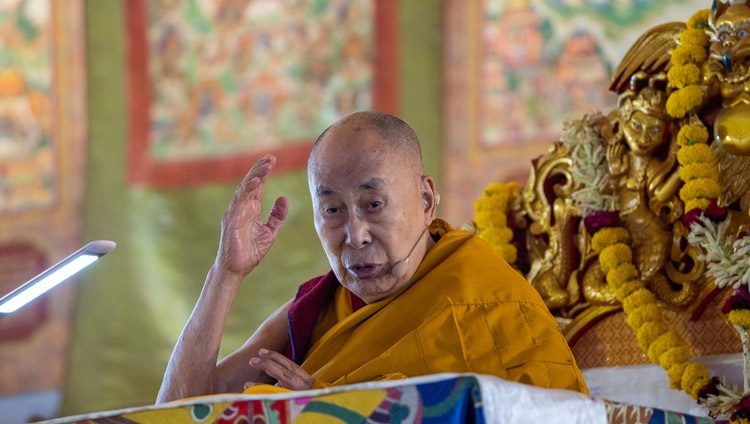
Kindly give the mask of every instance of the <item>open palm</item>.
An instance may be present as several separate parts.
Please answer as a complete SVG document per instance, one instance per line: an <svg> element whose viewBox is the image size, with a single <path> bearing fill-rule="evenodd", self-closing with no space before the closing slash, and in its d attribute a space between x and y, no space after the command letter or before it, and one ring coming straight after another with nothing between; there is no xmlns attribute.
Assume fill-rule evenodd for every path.
<svg viewBox="0 0 750 424"><path fill-rule="evenodd" d="M264 182L270 171L276 163L276 157L269 155L257 161L238 186L231 202L222 220L222 227L217 264L223 270L244 276L254 269L267 253L275 240L288 211L288 202L284 196L276 199L266 223L260 218L264 189Z"/></svg>

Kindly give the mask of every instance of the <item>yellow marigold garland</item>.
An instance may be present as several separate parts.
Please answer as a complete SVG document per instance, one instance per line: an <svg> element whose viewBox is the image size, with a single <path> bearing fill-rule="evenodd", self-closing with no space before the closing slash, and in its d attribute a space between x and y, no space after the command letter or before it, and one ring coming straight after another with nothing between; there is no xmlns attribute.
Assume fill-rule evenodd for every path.
<svg viewBox="0 0 750 424"><path fill-rule="evenodd" d="M718 181L719 177L719 173L717 167L712 163L701 163L690 163L680 168L679 174L682 181L687 182L697 179L708 178Z"/></svg>
<svg viewBox="0 0 750 424"><path fill-rule="evenodd" d="M673 86L677 88L682 88L690 85L694 85L700 82L701 75L701 71L695 64L689 63L690 64L674 66L668 71L668 79Z"/></svg>
<svg viewBox="0 0 750 424"><path fill-rule="evenodd" d="M642 305L632 311L627 318L628 325L632 328L639 328L648 322L660 320L662 316L661 314L661 310L657 304L649 303L650 304Z"/></svg>
<svg viewBox="0 0 750 424"><path fill-rule="evenodd" d="M605 273L621 264L632 263L632 250L627 244L621 243L617 243L612 245L604 247L599 254L599 262L602 269Z"/></svg>
<svg viewBox="0 0 750 424"><path fill-rule="evenodd" d="M495 250L500 253L508 263L513 264L517 258L517 248L512 244L513 232L507 225L507 212L510 201L518 194L520 187L519 183L511 182L509 183L491 183L485 188L483 197L476 201L474 206L475 210L474 224L476 225L478 235L492 245Z"/></svg>
<svg viewBox="0 0 750 424"><path fill-rule="evenodd" d="M696 12L690 17L686 23L688 30L698 30L703 31L707 27L707 23L709 18L710 10L708 9L703 9Z"/></svg>
<svg viewBox="0 0 750 424"><path fill-rule="evenodd" d="M628 230L622 227L605 227L595 233L591 241L592 250L600 252L604 247L620 243L628 243L630 239L630 235Z"/></svg>
<svg viewBox="0 0 750 424"><path fill-rule="evenodd" d="M693 29L689 28L681 33L680 38L680 44L685 45L691 45L705 47L709 45L709 40L706 36L705 31L701 29Z"/></svg>
<svg viewBox="0 0 750 424"><path fill-rule="evenodd" d="M666 103L666 110L669 115L677 118L681 118L701 104L703 95L701 88L696 85L689 85L677 90L675 90L669 97Z"/></svg>
<svg viewBox="0 0 750 424"><path fill-rule="evenodd" d="M690 362L689 361L692 355L689 347L682 345L683 346L674 347L670 349L665 352L659 357L660 365L664 368L673 364Z"/></svg>
<svg viewBox="0 0 750 424"><path fill-rule="evenodd" d="M710 147L706 144L693 144L691 145L681 147L678 152L677 157L680 164L701 163L713 163L713 153Z"/></svg>
<svg viewBox="0 0 750 424"><path fill-rule="evenodd" d="M707 46L709 40L703 30L707 25L709 14L709 10L702 10L692 15L687 24L687 29L681 33L678 46L673 50L670 59L672 67L668 73L668 80L671 86L676 88L669 97L666 104L667 113L672 117L681 118L702 104L703 100L703 93L699 85L700 81L700 67L708 58Z"/></svg>
<svg viewBox="0 0 750 424"><path fill-rule="evenodd" d="M623 284L614 291L616 299L623 299L643 287L643 283L640 280L636 279Z"/></svg>
<svg viewBox="0 0 750 424"><path fill-rule="evenodd" d="M717 180L710 178L700 178L698 179L694 179L686 182L680 191L680 198L688 200L699 198L714 199L719 197L722 193L722 189Z"/></svg>
<svg viewBox="0 0 750 424"><path fill-rule="evenodd" d="M745 330L750 329L750 310L746 309L734 309L729 312L728 317L729 321L734 325L740 326L744 328Z"/></svg>
<svg viewBox="0 0 750 424"><path fill-rule="evenodd" d="M703 198L695 198L685 202L685 210L688 211L695 209L705 210L709 207L711 199Z"/></svg>
<svg viewBox="0 0 750 424"><path fill-rule="evenodd" d="M664 353L673 348L684 346L686 346L686 344L681 336L680 336L672 330L669 330L661 335L649 345L647 353L651 362L663 366L660 362L660 356ZM668 363L669 366L664 369L667 370L673 364Z"/></svg>
<svg viewBox="0 0 750 424"><path fill-rule="evenodd" d="M698 125L687 125L682 127L678 133L677 141L680 146L685 146L694 144L699 143L707 143L709 134L708 135L708 131L705 127Z"/></svg>
<svg viewBox="0 0 750 424"><path fill-rule="evenodd" d="M625 242L630 239L625 227L607 227L599 230L592 238L592 246L599 256L599 263L606 276L608 284L613 291L617 300L621 302L629 326L635 331L638 345L648 356L650 361L660 366L666 371L670 381L670 387L684 390L696 399L700 390L710 379L704 381L704 377L709 374L703 365L690 362L690 352L687 343L667 325L655 295L645 287L632 261L632 250ZM691 370L691 374L686 374L686 370Z"/></svg>
<svg viewBox="0 0 750 424"><path fill-rule="evenodd" d="M673 52L671 58L671 62L673 66L679 66L689 64L699 65L706 61L708 57L708 53L705 47L699 45L685 44L680 44Z"/></svg>
<svg viewBox="0 0 750 424"><path fill-rule="evenodd" d="M701 363L689 362L687 365L682 376L681 383L682 390L686 391L689 394L695 399L697 399L700 389L710 381L711 377L706 368Z"/></svg>
<svg viewBox="0 0 750 424"><path fill-rule="evenodd" d="M680 130L677 137L677 141L680 147L677 156L678 162L681 166L680 177L685 184L679 192L680 199L685 203L685 211L688 212L694 209L704 210L708 208L712 199L718 198L723 190L718 180L719 176L718 168L714 162L713 151L707 143L709 138L707 129L699 124L694 123L683 126Z"/></svg>
<svg viewBox="0 0 750 424"><path fill-rule="evenodd" d="M653 321L648 321L636 330L636 339L641 350L647 351L649 346L660 336L669 330L662 317L661 319Z"/></svg>
<svg viewBox="0 0 750 424"><path fill-rule="evenodd" d="M510 243L513 238L513 234L512 230L506 227L490 227L484 229L480 236L494 246Z"/></svg>
<svg viewBox="0 0 750 424"><path fill-rule="evenodd" d="M501 227L507 226L507 217L505 213L499 210L482 210L476 213L474 221L478 228L488 228L496 226Z"/></svg>
<svg viewBox="0 0 750 424"><path fill-rule="evenodd" d="M610 287L616 290L626 283L636 280L638 277L638 272L635 266L630 262L623 263L611 269L606 275L606 280Z"/></svg>

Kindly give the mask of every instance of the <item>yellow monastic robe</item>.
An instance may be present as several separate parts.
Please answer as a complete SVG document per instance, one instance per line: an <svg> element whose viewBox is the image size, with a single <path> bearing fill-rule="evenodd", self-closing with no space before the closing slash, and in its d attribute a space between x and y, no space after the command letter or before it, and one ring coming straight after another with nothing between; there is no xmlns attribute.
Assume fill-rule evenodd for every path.
<svg viewBox="0 0 750 424"><path fill-rule="evenodd" d="M430 228L431 233L441 238L428 252L406 289L389 297L363 307L352 313L349 291L342 287L337 289L335 299L317 321L302 367L318 381L317 385L339 385L386 379L411 377L442 372L466 372L495 375L506 379L548 388L562 388L587 393L587 389L567 343L557 326L555 320L534 288L483 240L467 232L451 229L444 221L436 220Z"/></svg>

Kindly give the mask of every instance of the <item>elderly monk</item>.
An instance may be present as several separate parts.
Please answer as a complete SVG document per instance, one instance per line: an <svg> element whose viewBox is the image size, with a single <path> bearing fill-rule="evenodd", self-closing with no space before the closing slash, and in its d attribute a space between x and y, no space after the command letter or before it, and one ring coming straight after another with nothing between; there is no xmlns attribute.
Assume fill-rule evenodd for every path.
<svg viewBox="0 0 750 424"><path fill-rule="evenodd" d="M586 393L587 389L570 350L555 321L534 289L484 241L466 232L455 230L435 216L439 198L432 178L424 174L419 141L413 130L400 119L377 112L357 112L341 118L321 134L313 146L307 167L315 227L331 266L331 272L302 284L295 298L282 306L265 321L239 350L216 363L225 321L240 284L265 256L279 231L289 208L285 197L277 199L265 224L260 217L263 184L276 161L272 155L259 160L242 180L224 216L218 254L207 278L202 292L170 359L158 398L158 402L207 394L239 391L259 383L271 383L284 389L299 390L377 380L404 378L443 372L468 372L494 375L510 380L545 387L570 389Z"/></svg>

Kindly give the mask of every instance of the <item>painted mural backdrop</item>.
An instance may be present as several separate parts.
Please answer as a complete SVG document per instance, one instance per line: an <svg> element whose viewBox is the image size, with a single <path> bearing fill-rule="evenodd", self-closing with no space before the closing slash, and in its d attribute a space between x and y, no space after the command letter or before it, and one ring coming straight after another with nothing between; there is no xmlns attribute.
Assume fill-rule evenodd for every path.
<svg viewBox="0 0 750 424"><path fill-rule="evenodd" d="M158 160L177 160L225 155L313 138L341 114L370 106L373 5L370 1L324 0L309 2L281 2L274 0L256 0L212 1L187 0L183 1L152 1L148 3L150 62L149 72L154 89L151 116L150 154Z"/></svg>
<svg viewBox="0 0 750 424"><path fill-rule="evenodd" d="M0 296L4 296L26 281L81 247L82 200L86 152L85 63L82 0L2 0L0 4ZM75 297L75 282L58 287L12 314L0 317L0 422L27 422L31 419L54 416L59 406L69 351L71 314ZM34 399L34 409L23 411L29 399ZM11 411L29 415L9 415Z"/></svg>
<svg viewBox="0 0 750 424"><path fill-rule="evenodd" d="M130 124L130 182L156 187L187 186L210 182L237 182L245 173L249 165L266 153L277 153L278 169L297 168L305 164L312 140L338 117L353 111L372 108L378 79L375 63L376 15L384 16L383 10L393 7L391 1L317 0L286 2L271 0L132 0L125 3L128 37Z"/></svg>
<svg viewBox="0 0 750 424"><path fill-rule="evenodd" d="M559 136L565 121L596 110L607 111L616 106L616 96L608 91L611 73L630 46L648 28L663 23L687 19L697 9L711 7L708 0L667 0L658 2L647 0L487 0L477 3L448 0L446 6L448 18L446 28L446 151L454 160L446 161L444 178L447 197L444 211L447 218L458 224L473 219L473 202L479 198L485 185L494 181L516 180L523 183L528 176L531 160L545 151Z"/></svg>
<svg viewBox="0 0 750 424"><path fill-rule="evenodd" d="M0 39L2 43L0 50L0 213L4 213L49 206L54 199L57 176L54 164L54 158L50 96L52 82L51 59L51 35L50 20L51 6L48 0L11 0L0 2Z"/></svg>

